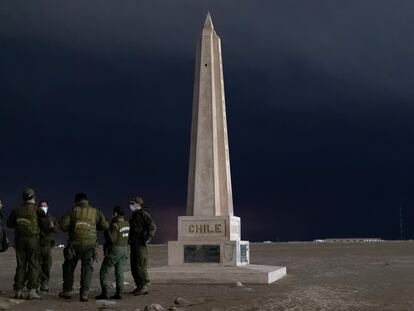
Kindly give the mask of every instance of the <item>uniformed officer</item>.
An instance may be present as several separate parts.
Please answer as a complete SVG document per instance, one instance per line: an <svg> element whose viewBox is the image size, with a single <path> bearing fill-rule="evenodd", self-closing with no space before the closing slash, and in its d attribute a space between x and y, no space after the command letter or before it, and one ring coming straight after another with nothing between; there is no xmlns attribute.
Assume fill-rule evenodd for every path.
<svg viewBox="0 0 414 311"><path fill-rule="evenodd" d="M84 302L88 300L88 296L93 270L93 261L95 257L95 251L97 240L97 230L107 230L109 225L102 213L97 209L89 205L88 199L86 193L78 193L75 197L75 207L60 220L60 227L63 232L69 232L69 237L68 244L64 249L64 262L62 266L63 274L63 291L59 293L59 297L70 299L72 294L74 277L74 271L79 260L81 261L80 300Z"/></svg>
<svg viewBox="0 0 414 311"><path fill-rule="evenodd" d="M1 199L0 202L0 252L4 252L8 249L9 245L9 241L7 237L5 225L3 221L3 205ZM1 290L0 293L1 295Z"/></svg>
<svg viewBox="0 0 414 311"><path fill-rule="evenodd" d="M52 247L54 246L55 242L52 235L58 232L58 226L55 220L51 214L47 201L43 200L39 202L39 210L38 217L39 215L40 238L40 273L39 278L40 286L40 290L48 292L49 288L50 271L52 266Z"/></svg>
<svg viewBox="0 0 414 311"><path fill-rule="evenodd" d="M102 291L100 295L95 297L97 299L108 299L108 273L114 266L115 270L116 286L116 291L115 295L111 296L110 299L122 299L121 294L123 289L124 275L123 276L124 265L128 257L128 249L129 223L124 218L124 212L121 206L116 206L113 210L113 216L108 231L105 232L105 237L106 241L104 247L105 258L104 259L100 271L100 282Z"/></svg>
<svg viewBox="0 0 414 311"><path fill-rule="evenodd" d="M1 199L0 202L0 244L1 242L0 249L1 249L0 251L5 251L1 248L3 248L3 242L6 238L5 229L3 221L3 212L2 214L3 206Z"/></svg>
<svg viewBox="0 0 414 311"><path fill-rule="evenodd" d="M2 209L3 211L3 205L1 199L0 202L0 252L3 252L7 250L9 242L6 233L5 226L3 222L3 214ZM1 290L0 289L0 295L4 293Z"/></svg>
<svg viewBox="0 0 414 311"><path fill-rule="evenodd" d="M28 282L27 286L29 290L28 299L40 299L40 297L36 291L40 267L39 254L39 236L38 211L37 206L35 203L35 193L33 189L28 188L23 191L23 202L20 207L13 209L7 221L7 225L15 230L15 247L17 264L14 281L15 299L23 299L22 289L24 288L26 277Z"/></svg>
<svg viewBox="0 0 414 311"><path fill-rule="evenodd" d="M148 255L147 246L155 234L156 230L156 226L148 210L143 207L143 199L137 196L128 201L132 214L129 222L130 226L129 238L128 242L130 245L130 259L131 271L136 287L130 294L136 295L147 294L148 290L147 284L149 283L147 268L147 261Z"/></svg>

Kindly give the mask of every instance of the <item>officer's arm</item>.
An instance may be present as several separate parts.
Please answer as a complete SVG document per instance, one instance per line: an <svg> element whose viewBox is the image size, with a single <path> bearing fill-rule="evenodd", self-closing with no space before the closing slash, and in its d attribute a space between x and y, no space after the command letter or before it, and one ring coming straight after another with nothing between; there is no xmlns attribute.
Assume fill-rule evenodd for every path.
<svg viewBox="0 0 414 311"><path fill-rule="evenodd" d="M11 212L7 221L7 226L10 228L14 228L16 225L16 220L15 211L14 208Z"/></svg>
<svg viewBox="0 0 414 311"><path fill-rule="evenodd" d="M57 221L51 216L49 216L50 222L50 227L49 227L51 232L55 233L59 232L59 225Z"/></svg>
<svg viewBox="0 0 414 311"><path fill-rule="evenodd" d="M140 238L141 240L141 236L142 235L138 234L137 228L139 227L138 221L139 223L139 219L136 217L132 216L129 221L130 228L128 238L128 242L130 245L134 245L137 243L141 243Z"/></svg>
<svg viewBox="0 0 414 311"><path fill-rule="evenodd" d="M49 221L49 216L45 214L41 208L39 206L36 211L38 223L39 227L41 232L45 232L49 230L49 225L44 223L45 222L41 221L42 219L43 218L47 218Z"/></svg>
<svg viewBox="0 0 414 311"><path fill-rule="evenodd" d="M108 234L111 244L113 244L117 241L118 235L118 228L116 224L115 223L111 223L108 232Z"/></svg>
<svg viewBox="0 0 414 311"><path fill-rule="evenodd" d="M148 234L150 239L152 239L155 235L157 229L155 223L152 218L150 214L148 213L143 214L146 215L146 221L148 229Z"/></svg>
<svg viewBox="0 0 414 311"><path fill-rule="evenodd" d="M68 232L70 228L71 218L71 213L67 213L67 214L63 216L60 220L59 225L60 229L64 232Z"/></svg>
<svg viewBox="0 0 414 311"><path fill-rule="evenodd" d="M108 230L109 226L109 224L107 220L106 220L104 215L103 215L101 211L97 210L97 222L96 226L97 230L102 231Z"/></svg>
<svg viewBox="0 0 414 311"><path fill-rule="evenodd" d="M133 230L132 221L132 217L131 217L128 222L129 222L130 229L128 237L128 244L132 245L133 244L132 235Z"/></svg>

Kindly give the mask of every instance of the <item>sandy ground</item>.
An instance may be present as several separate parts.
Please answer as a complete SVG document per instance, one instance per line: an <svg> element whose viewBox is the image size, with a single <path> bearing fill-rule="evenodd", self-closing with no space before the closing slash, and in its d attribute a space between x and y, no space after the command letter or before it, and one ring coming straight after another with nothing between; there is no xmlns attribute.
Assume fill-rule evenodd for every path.
<svg viewBox="0 0 414 311"><path fill-rule="evenodd" d="M152 284L149 295L136 297L125 294L123 300L105 309L92 298L99 292L99 263L95 267L93 284L90 295L90 302L80 303L77 295L70 300L59 299L56 294L61 290L62 277L61 272L62 250L54 250L54 262L53 271L54 277L51 281L51 293L42 294L43 299L39 301L13 300L12 284L15 266L14 249L0 255L1 270L0 275L0 287L5 293L0 298L0 310L8 307L13 310L135 310L139 307L142 311L146 305L157 302L167 309L174 304L175 298L180 297L191 301L195 305L183 307L187 310L353 310L414 310L414 242L382 242L367 244L325 244L301 243L251 244L251 262L255 264L276 265L287 266L288 276L272 285L246 285L238 288L235 284L221 285L196 285L174 284L168 285ZM167 265L167 247L154 245L150 249L150 267ZM133 290L133 284L127 284L126 290ZM79 277L79 266L75 273Z"/></svg>

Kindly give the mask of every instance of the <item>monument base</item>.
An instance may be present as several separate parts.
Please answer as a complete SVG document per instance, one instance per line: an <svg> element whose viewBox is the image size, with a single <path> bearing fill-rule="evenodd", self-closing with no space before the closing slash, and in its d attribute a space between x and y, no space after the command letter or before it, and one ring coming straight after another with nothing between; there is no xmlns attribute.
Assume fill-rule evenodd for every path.
<svg viewBox="0 0 414 311"><path fill-rule="evenodd" d="M226 266L240 266L248 264L250 259L249 252L249 241L218 241L214 242L210 241L168 241L168 266L179 266L185 264L202 264L206 263L211 264L220 264Z"/></svg>
<svg viewBox="0 0 414 311"><path fill-rule="evenodd" d="M185 264L177 266L167 266L149 269L149 277L152 283L209 283L224 284L240 282L247 284L270 284L282 278L286 275L286 267L255 265L247 264L249 265L231 267L212 264Z"/></svg>

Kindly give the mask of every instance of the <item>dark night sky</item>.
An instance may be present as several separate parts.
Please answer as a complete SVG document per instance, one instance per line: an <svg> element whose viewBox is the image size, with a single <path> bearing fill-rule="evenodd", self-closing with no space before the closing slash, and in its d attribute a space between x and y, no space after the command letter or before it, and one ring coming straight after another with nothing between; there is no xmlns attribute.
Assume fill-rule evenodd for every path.
<svg viewBox="0 0 414 311"><path fill-rule="evenodd" d="M222 41L233 189L236 215L242 217L242 238L250 240L304 240L329 237L366 237L399 238L399 207L403 206L404 238L414 238L414 2L372 0L366 1L249 1L233 0L221 1L168 0L158 1L8 1L0 0L0 197L5 202L6 213L19 202L21 190L28 185L36 189L39 198L47 198L54 213L59 216L71 207L74 194L79 191L87 192L93 205L100 208L108 215L114 205L121 204L126 208L129 196L140 193L148 203L159 226L158 243L176 238L176 216L185 214L195 47L207 11L211 12L216 30Z"/></svg>

